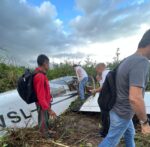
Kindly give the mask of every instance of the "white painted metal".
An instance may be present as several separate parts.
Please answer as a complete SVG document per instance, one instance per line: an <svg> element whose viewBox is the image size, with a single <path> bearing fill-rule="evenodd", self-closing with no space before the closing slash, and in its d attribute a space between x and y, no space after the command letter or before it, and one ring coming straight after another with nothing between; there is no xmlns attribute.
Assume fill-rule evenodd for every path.
<svg viewBox="0 0 150 147"><path fill-rule="evenodd" d="M97 93L94 97L92 96L89 97L85 102L80 109L80 111L89 112L100 112L100 109L97 102L99 94ZM146 109L147 114L150 114L150 92L146 92L145 95L144 99L145 103Z"/></svg>
<svg viewBox="0 0 150 147"><path fill-rule="evenodd" d="M20 97L18 94L17 90L13 90L11 91L5 92L0 94L0 130L2 129L7 127L8 128L28 127L32 127L36 125L37 125L37 114L36 107L34 103L29 105L24 102ZM56 96L57 91L58 93L58 95L57 96L53 98L52 107L52 109L57 113L55 114L59 115L65 111L74 100L78 97L77 95L77 91L70 91L67 85L57 84L56 84L52 82L50 85L51 87L52 93L54 92ZM0 135L2 132L0 131Z"/></svg>
<svg viewBox="0 0 150 147"><path fill-rule="evenodd" d="M85 102L80 109L80 111L84 111L87 112L85 111L90 112L100 112L100 108L98 106L97 102L99 94L97 92L96 95L94 97L92 96L89 97Z"/></svg>

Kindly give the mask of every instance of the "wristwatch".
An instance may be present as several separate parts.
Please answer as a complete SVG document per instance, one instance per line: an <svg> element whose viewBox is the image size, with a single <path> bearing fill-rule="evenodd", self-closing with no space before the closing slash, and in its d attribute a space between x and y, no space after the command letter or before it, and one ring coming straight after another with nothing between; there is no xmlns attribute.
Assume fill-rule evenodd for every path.
<svg viewBox="0 0 150 147"><path fill-rule="evenodd" d="M140 123L141 125L145 125L149 123L150 121L148 117L146 121L142 121L141 119Z"/></svg>

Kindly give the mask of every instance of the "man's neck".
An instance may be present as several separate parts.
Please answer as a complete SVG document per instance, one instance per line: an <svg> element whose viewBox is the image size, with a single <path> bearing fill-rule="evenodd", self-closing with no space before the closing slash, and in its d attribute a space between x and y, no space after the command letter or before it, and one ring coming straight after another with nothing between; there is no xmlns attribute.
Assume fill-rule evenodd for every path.
<svg viewBox="0 0 150 147"><path fill-rule="evenodd" d="M41 66L39 67L42 72L46 73L47 71Z"/></svg>
<svg viewBox="0 0 150 147"><path fill-rule="evenodd" d="M102 72L103 72L107 69L105 67Z"/></svg>
<svg viewBox="0 0 150 147"><path fill-rule="evenodd" d="M148 58L146 52L143 51L145 50L139 49L135 52L135 53L141 56L143 56L147 58Z"/></svg>

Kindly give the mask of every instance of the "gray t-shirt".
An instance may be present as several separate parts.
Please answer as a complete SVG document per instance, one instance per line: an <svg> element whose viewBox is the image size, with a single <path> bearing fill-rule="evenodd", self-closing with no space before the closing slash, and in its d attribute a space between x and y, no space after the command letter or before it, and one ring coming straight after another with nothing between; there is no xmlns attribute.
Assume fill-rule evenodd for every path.
<svg viewBox="0 0 150 147"><path fill-rule="evenodd" d="M130 119L133 117L134 113L134 112L131 107L129 100L129 88L130 86L134 86L143 88L143 95L144 97L145 89L146 88L149 78L149 62L147 58L143 56L137 54L133 54L124 60L120 65L117 71L116 83L117 87L117 98L116 103L113 108L112 110L118 114L121 117L125 119Z"/></svg>

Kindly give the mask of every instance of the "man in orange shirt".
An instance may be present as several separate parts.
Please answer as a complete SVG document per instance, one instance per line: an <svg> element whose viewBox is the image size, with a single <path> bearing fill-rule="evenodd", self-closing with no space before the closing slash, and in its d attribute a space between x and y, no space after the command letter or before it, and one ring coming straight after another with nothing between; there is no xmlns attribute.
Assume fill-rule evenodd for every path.
<svg viewBox="0 0 150 147"><path fill-rule="evenodd" d="M35 69L36 76L35 74L33 81L34 88L37 98L37 104L36 102L38 113L38 123L40 131L44 137L48 138L51 137L49 131L49 116L53 117L57 117L56 116L55 112L51 109L51 105L52 97L50 92L50 88L48 79L46 75L47 70L48 72L49 66L49 60L47 56L43 55L39 55L37 59L38 66L39 67Z"/></svg>

